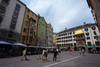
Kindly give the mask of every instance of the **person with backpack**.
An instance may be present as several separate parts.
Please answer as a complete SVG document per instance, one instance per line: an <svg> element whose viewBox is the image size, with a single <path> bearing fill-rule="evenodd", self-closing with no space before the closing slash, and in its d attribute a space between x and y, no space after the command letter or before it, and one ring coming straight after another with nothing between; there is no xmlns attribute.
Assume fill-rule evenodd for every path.
<svg viewBox="0 0 100 67"><path fill-rule="evenodd" d="M55 48L53 53L54 53L53 57L53 61L56 61L57 56L57 52L58 53L56 49Z"/></svg>

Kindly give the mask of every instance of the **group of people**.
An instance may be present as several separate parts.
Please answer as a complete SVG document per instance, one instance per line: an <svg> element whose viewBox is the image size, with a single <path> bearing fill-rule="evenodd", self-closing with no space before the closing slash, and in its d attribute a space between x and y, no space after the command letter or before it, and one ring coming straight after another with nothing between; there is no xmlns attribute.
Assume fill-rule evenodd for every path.
<svg viewBox="0 0 100 67"><path fill-rule="evenodd" d="M48 49L44 49L42 52L42 59L43 61L47 61L48 51ZM56 61L57 56L58 52L58 49L53 49L53 61ZM39 50L37 58L38 59L36 60L41 59L41 55L40 50Z"/></svg>
<svg viewBox="0 0 100 67"><path fill-rule="evenodd" d="M48 49L44 49L43 48L42 53L41 55L41 50L39 48L38 53L37 60L40 59L42 59L44 62L47 61L48 51ZM58 52L58 49L54 48L56 49L53 49L53 61L56 61L57 56ZM26 56L26 50L28 49L24 49L23 54L21 60L23 61L24 56L26 61L27 60L28 60Z"/></svg>
<svg viewBox="0 0 100 67"><path fill-rule="evenodd" d="M85 50L83 49L81 50L80 48L79 50L80 56L82 52L83 54L84 56Z"/></svg>

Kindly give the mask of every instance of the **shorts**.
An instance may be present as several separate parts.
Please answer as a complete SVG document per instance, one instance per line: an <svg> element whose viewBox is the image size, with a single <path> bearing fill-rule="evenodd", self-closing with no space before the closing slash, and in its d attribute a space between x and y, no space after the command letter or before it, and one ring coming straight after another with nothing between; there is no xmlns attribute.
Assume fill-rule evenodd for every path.
<svg viewBox="0 0 100 67"><path fill-rule="evenodd" d="M23 56L26 56L26 54L23 54Z"/></svg>

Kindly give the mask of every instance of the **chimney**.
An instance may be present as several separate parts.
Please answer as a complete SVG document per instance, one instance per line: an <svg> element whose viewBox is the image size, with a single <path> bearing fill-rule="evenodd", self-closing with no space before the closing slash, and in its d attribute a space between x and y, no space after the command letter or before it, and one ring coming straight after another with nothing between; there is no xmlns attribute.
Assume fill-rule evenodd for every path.
<svg viewBox="0 0 100 67"><path fill-rule="evenodd" d="M67 28L64 29L67 30Z"/></svg>
<svg viewBox="0 0 100 67"><path fill-rule="evenodd" d="M86 22L84 22L84 25L86 25Z"/></svg>

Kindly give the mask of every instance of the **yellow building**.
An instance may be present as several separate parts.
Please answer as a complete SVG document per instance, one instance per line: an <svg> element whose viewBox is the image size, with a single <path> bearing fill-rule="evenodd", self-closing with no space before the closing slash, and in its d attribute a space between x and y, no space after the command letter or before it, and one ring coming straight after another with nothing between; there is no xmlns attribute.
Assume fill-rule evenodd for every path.
<svg viewBox="0 0 100 67"><path fill-rule="evenodd" d="M56 34L54 34L53 37L53 45L56 46Z"/></svg>
<svg viewBox="0 0 100 67"><path fill-rule="evenodd" d="M37 25L38 21L37 23L38 19L38 16L28 8L26 6L26 9L23 21L21 33L21 43L23 43L29 46L29 45L34 46L36 45L36 39L37 29Z"/></svg>

